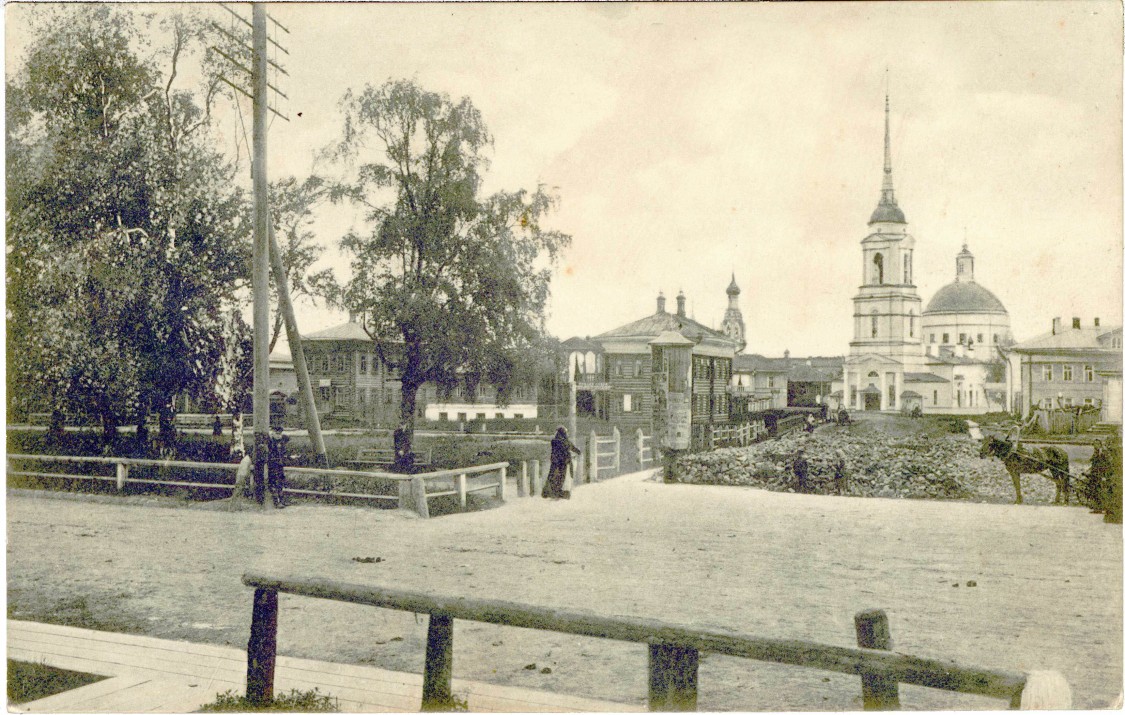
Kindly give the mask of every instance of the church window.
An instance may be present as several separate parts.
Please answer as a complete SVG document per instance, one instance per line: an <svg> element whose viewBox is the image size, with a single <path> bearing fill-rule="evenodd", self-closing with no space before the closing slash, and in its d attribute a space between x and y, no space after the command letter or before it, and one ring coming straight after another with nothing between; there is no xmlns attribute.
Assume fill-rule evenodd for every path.
<svg viewBox="0 0 1125 715"><path fill-rule="evenodd" d="M895 407L896 394L895 391L895 386L892 382L892 384L888 385L888 407L893 408Z"/></svg>
<svg viewBox="0 0 1125 715"><path fill-rule="evenodd" d="M1092 365L1084 365L1084 381L1089 382L1094 382L1094 373Z"/></svg>
<svg viewBox="0 0 1125 715"><path fill-rule="evenodd" d="M1053 381L1053 365L1043 365L1042 368L1042 381Z"/></svg>
<svg viewBox="0 0 1125 715"><path fill-rule="evenodd" d="M995 344L999 344L1000 342L999 335L994 333L993 338L993 343Z"/></svg>
<svg viewBox="0 0 1125 715"><path fill-rule="evenodd" d="M962 345L963 345L967 343L967 337L966 333L959 333L959 338L958 343Z"/></svg>
<svg viewBox="0 0 1125 715"><path fill-rule="evenodd" d="M871 317L871 337L878 337L878 311L873 311Z"/></svg>
<svg viewBox="0 0 1125 715"><path fill-rule="evenodd" d="M937 406L938 400L938 395L937 390L933 390L933 405Z"/></svg>
<svg viewBox="0 0 1125 715"><path fill-rule="evenodd" d="M948 344L949 342L949 333L943 333L942 336L942 344Z"/></svg>
<svg viewBox="0 0 1125 715"><path fill-rule="evenodd" d="M982 333L978 333L977 336L977 343L979 344L983 344L984 342L984 337Z"/></svg>
<svg viewBox="0 0 1125 715"><path fill-rule="evenodd" d="M909 337L914 337L915 331L915 317L912 309L909 315Z"/></svg>
<svg viewBox="0 0 1125 715"><path fill-rule="evenodd" d="M903 261L903 282L906 284L911 284L912 280L911 271L911 254L908 252L904 254Z"/></svg>
<svg viewBox="0 0 1125 715"><path fill-rule="evenodd" d="M867 376L870 378L874 378L878 379L879 375L877 371L870 371Z"/></svg>
<svg viewBox="0 0 1125 715"><path fill-rule="evenodd" d="M1073 373L1071 365L1068 364L1063 366L1062 381L1071 381L1073 378Z"/></svg>
<svg viewBox="0 0 1125 715"><path fill-rule="evenodd" d="M876 284L884 284L884 262L882 254L876 253L873 260L876 270Z"/></svg>
<svg viewBox="0 0 1125 715"><path fill-rule="evenodd" d="M935 333L930 333L929 338L929 342L933 345L936 341L936 337Z"/></svg>

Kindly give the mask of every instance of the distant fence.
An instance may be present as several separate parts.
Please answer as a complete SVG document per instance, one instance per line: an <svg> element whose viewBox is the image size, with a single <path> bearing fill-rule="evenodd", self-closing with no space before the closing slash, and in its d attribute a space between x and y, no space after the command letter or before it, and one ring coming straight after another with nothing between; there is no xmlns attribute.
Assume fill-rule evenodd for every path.
<svg viewBox="0 0 1125 715"><path fill-rule="evenodd" d="M422 711L449 710L454 704L452 685L454 619L648 644L648 707L654 711L696 710L701 651L860 676L865 710L900 710L898 684L902 683L1003 699L1014 709L1065 709L1071 707L1069 687L1058 673L1026 673L970 667L957 663L891 652L890 628L884 611L863 611L854 617L858 647L842 647L804 641L774 639L733 632L624 616L605 616L591 612L443 594L412 592L379 586L297 577L244 574L242 583L254 588L252 621L247 650L247 698L252 703L267 703L272 699L276 651L279 592L429 615L422 689Z"/></svg>
<svg viewBox="0 0 1125 715"><path fill-rule="evenodd" d="M1051 409L1034 408L1029 422L1037 425L1045 432L1049 434L1076 434L1088 431L1100 421L1101 409L1097 407L1082 407Z"/></svg>

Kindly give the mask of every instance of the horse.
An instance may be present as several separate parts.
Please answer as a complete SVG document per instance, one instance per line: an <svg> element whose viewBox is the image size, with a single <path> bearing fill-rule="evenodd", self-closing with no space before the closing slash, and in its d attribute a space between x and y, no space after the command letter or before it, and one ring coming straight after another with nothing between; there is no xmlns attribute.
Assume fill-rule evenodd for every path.
<svg viewBox="0 0 1125 715"><path fill-rule="evenodd" d="M1011 477L1016 493L1016 504L1022 504L1021 474L1030 473L1041 473L1055 483L1056 491L1054 503L1059 504L1064 498L1067 505L1070 499L1069 486L1070 477L1068 455L1062 450L1054 447L1032 448L1019 447L1009 440L988 436L983 439L980 454L981 459L994 456L1001 460Z"/></svg>

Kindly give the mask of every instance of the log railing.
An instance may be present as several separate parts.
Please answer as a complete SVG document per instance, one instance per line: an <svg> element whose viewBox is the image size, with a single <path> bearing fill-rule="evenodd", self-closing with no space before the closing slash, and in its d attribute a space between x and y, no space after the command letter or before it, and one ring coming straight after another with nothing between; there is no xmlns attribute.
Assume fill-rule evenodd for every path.
<svg viewBox="0 0 1125 715"><path fill-rule="evenodd" d="M648 644L649 650L649 710L695 710L697 702L699 653L704 651L768 662L801 666L861 676L864 707L870 710L899 709L898 684L902 683L1003 699L1013 708L1069 708L1069 688L1056 673L1027 673L970 667L951 662L891 652L889 627L883 611L867 611L856 615L857 641L861 647L845 647L795 640L784 640L624 616L606 616L578 609L558 609L505 601L440 595L303 577L287 577L248 573L243 576L243 584L254 588L253 617L247 653L247 698L253 703L267 703L272 699L276 640L278 592L426 614L429 618L422 696L422 710L446 710L454 707L452 688L453 620L457 619ZM1055 686L1053 690L1035 682L1035 678ZM1035 689L1034 699L1026 692Z"/></svg>

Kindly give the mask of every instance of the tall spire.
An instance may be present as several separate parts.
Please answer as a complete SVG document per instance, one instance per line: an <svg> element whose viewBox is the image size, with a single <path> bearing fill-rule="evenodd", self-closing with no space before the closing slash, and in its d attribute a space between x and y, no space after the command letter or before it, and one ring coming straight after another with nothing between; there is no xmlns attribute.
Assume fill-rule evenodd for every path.
<svg viewBox="0 0 1125 715"><path fill-rule="evenodd" d="M885 96L884 164L882 185L879 203L869 222L871 224L878 222L885 222L906 223L905 217L895 200L893 186L890 147L889 110L889 69L888 72L888 86Z"/></svg>

